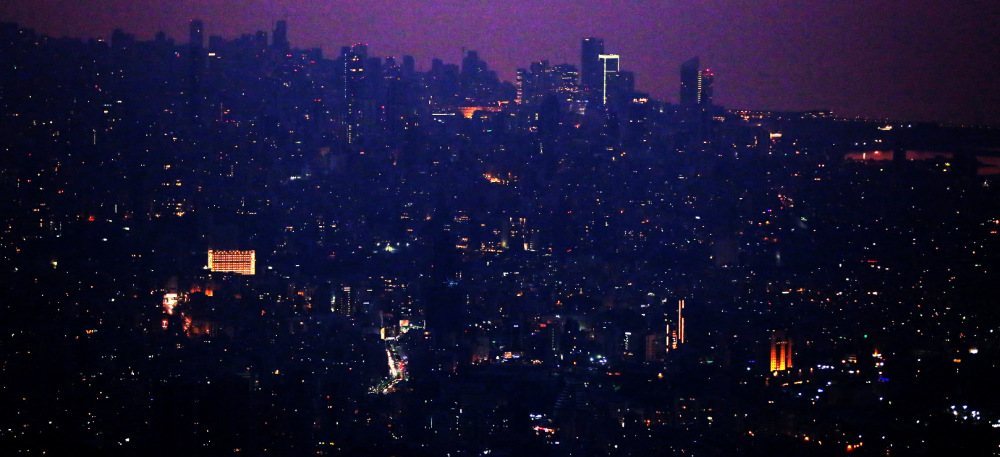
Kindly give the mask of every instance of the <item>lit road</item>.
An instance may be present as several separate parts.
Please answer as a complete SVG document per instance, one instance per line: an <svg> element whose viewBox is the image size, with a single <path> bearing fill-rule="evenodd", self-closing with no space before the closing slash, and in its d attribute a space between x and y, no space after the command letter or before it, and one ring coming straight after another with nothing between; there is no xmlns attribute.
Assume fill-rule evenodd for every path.
<svg viewBox="0 0 1000 457"><path fill-rule="evenodd" d="M389 369L389 376L370 389L370 393L386 394L394 391L399 383L408 379L408 375L406 369L406 355L402 354L399 344L394 340L386 340L387 345L386 350Z"/></svg>

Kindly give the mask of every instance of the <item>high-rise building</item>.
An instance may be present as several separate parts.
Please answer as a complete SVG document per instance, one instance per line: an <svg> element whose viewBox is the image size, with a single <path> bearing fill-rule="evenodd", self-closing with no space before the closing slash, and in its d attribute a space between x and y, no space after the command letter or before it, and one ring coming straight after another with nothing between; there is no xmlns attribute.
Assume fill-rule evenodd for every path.
<svg viewBox="0 0 1000 457"><path fill-rule="evenodd" d="M365 65L367 58L367 45L358 43L351 47L344 47L341 58L343 63L343 76L344 120L347 131L347 144L355 144L361 136L361 125L365 115L364 108L364 100L367 90Z"/></svg>
<svg viewBox="0 0 1000 457"><path fill-rule="evenodd" d="M416 72L415 65L415 58L411 55L403 55L403 61L402 68L404 76L410 77Z"/></svg>
<svg viewBox="0 0 1000 457"><path fill-rule="evenodd" d="M700 89L700 64L698 56L681 63L680 72L680 104L684 106L694 106L699 104Z"/></svg>
<svg viewBox="0 0 1000 457"><path fill-rule="evenodd" d="M599 38L589 37L582 40L581 65L581 87L585 96L589 101L601 95L600 90L602 86L604 77L603 72L603 68L600 56L605 53L604 48L604 40Z"/></svg>
<svg viewBox="0 0 1000 457"><path fill-rule="evenodd" d="M676 320L671 324L671 319L665 308L664 312L665 330L665 350L669 352L670 350L679 348L677 347L686 341L685 328L685 322L683 312L685 305L685 300L682 299L678 301Z"/></svg>
<svg viewBox="0 0 1000 457"><path fill-rule="evenodd" d="M192 48L199 49L204 48L204 23L200 20L191 20L189 27L189 44Z"/></svg>
<svg viewBox="0 0 1000 457"><path fill-rule="evenodd" d="M254 35L253 39L255 51L261 51L267 49L268 40L268 36L267 32L263 31L257 31Z"/></svg>
<svg viewBox="0 0 1000 457"><path fill-rule="evenodd" d="M682 344L686 342L685 329L685 323L683 315L683 311L685 304L685 300L681 299L678 304L678 317L677 321L678 331L678 341Z"/></svg>
<svg viewBox="0 0 1000 457"><path fill-rule="evenodd" d="M467 105L487 104L496 101L495 91L500 83L496 72L490 70L488 64L480 58L477 51L469 50L461 63L460 81L462 104Z"/></svg>
<svg viewBox="0 0 1000 457"><path fill-rule="evenodd" d="M714 74L708 69L706 69L701 72L700 78L699 105L706 106L712 105L713 92Z"/></svg>
<svg viewBox="0 0 1000 457"><path fill-rule="evenodd" d="M111 49L123 50L132 46L135 44L135 35L125 33L120 29L116 29L112 32L111 41Z"/></svg>
<svg viewBox="0 0 1000 457"><path fill-rule="evenodd" d="M553 93L556 85L555 79L555 75L547 60L532 62L529 69L518 69L516 84L518 99L522 103L539 103L544 97Z"/></svg>
<svg viewBox="0 0 1000 457"><path fill-rule="evenodd" d="M272 41L272 46L275 50L282 51L288 51L290 47L287 36L287 22L284 20L278 20L275 24Z"/></svg>
<svg viewBox="0 0 1000 457"><path fill-rule="evenodd" d="M553 91L555 86L554 75L552 68L547 60L539 60L531 63L530 67L531 75L534 80L533 84L536 94L543 94L547 95Z"/></svg>
<svg viewBox="0 0 1000 457"><path fill-rule="evenodd" d="M712 104L713 91L714 73L707 69L702 70L700 66L700 61L697 56L684 62L680 68L680 77L681 81L680 92L680 104L683 106L707 106Z"/></svg>
<svg viewBox="0 0 1000 457"><path fill-rule="evenodd" d="M579 74L575 66L567 63L563 63L555 66L553 70L555 81L555 91L560 94L561 98L571 101L576 94L578 85L577 82Z"/></svg>
<svg viewBox="0 0 1000 457"><path fill-rule="evenodd" d="M466 56L462 58L461 75L465 78L472 80L478 77L479 73L484 70L485 63L479 59L478 51L472 50L468 50Z"/></svg>
<svg viewBox="0 0 1000 457"><path fill-rule="evenodd" d="M202 73L206 67L206 53L204 49L205 44L204 25L201 20L192 20L189 25L189 38L188 71L187 80L188 84L187 97L187 104L189 119L193 124L199 124L202 113Z"/></svg>
<svg viewBox="0 0 1000 457"><path fill-rule="evenodd" d="M460 82L462 91L463 104L476 104L480 101L479 96L482 91L482 76L487 70L486 62L481 61L476 50L469 50L463 59L461 65Z"/></svg>
<svg viewBox="0 0 1000 457"><path fill-rule="evenodd" d="M770 371L781 371L792 368L792 340L788 338L784 331L777 330L772 333L770 343Z"/></svg>
<svg viewBox="0 0 1000 457"><path fill-rule="evenodd" d="M608 104L609 89L615 85L616 76L620 69L620 59L618 54L601 54L599 57L601 65L602 77L600 89L600 102L603 106Z"/></svg>
<svg viewBox="0 0 1000 457"><path fill-rule="evenodd" d="M331 311L347 316L351 316L355 314L356 309L354 303L355 293L352 293L352 288L349 286L343 286L333 294L331 302Z"/></svg>
<svg viewBox="0 0 1000 457"><path fill-rule="evenodd" d="M668 349L665 345L666 340L670 337L659 333L653 333L646 336L645 357L645 362L656 362L663 361L665 355Z"/></svg>
<svg viewBox="0 0 1000 457"><path fill-rule="evenodd" d="M576 100L577 90L577 82L579 74L575 66L567 63L550 66L547 60L533 61L528 69L518 69L516 75L516 81L517 99L519 103L533 103L538 104L551 95L556 95L560 108L565 110Z"/></svg>
<svg viewBox="0 0 1000 457"><path fill-rule="evenodd" d="M519 104L523 103L526 101L529 90L530 92L531 84L530 77L527 69L519 68L516 71L515 87L517 92L515 102Z"/></svg>

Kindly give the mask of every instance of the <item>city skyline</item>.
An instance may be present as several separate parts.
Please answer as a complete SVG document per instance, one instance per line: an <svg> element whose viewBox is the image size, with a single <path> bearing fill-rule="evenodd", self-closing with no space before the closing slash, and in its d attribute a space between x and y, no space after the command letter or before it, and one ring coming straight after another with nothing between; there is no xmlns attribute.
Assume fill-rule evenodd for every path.
<svg viewBox="0 0 1000 457"><path fill-rule="evenodd" d="M321 47L330 59L342 45L365 41L378 56L414 55L418 69L426 70L435 56L454 63L462 58L463 50L476 50L505 81L514 81L516 70L535 60L579 64L579 41L588 36L602 37L608 49L622 56L622 68L636 73L638 88L661 100L677 103L677 66L695 55L718 75L715 82L715 103L729 108L785 110L831 109L840 116L993 125L1000 123L1000 105L988 75L996 71L998 32L987 26L1000 15L1000 9L990 5L956 5L943 9L938 2L872 5L853 3L836 6L800 4L793 8L777 0L751 7L725 6L718 2L682 2L667 8L645 1L615 7L588 2L548 2L537 5L516 5L500 2L384 4L319 6L297 1L255 1L236 11L212 1L151 5L113 0L101 13L87 4L55 0L43 3L0 6L0 17L55 37L107 38L116 27L147 41L160 29L179 42L186 36L189 20L199 19L205 22L206 34L231 38L258 30L272 31L275 20L287 19L292 47Z"/></svg>

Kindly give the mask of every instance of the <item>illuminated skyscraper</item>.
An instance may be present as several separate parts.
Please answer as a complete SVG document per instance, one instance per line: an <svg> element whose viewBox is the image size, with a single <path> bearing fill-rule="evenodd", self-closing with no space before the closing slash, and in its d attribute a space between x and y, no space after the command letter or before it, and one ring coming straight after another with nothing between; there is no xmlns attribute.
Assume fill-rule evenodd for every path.
<svg viewBox="0 0 1000 457"><path fill-rule="evenodd" d="M355 314L354 295L350 286L344 286L332 295L331 311L347 316L351 316Z"/></svg>
<svg viewBox="0 0 1000 457"><path fill-rule="evenodd" d="M367 84L365 66L365 62L367 58L367 45L358 43L351 47L344 47L341 58L343 63L343 75L344 121L347 128L347 143L352 144L356 143L361 135L361 125L365 115L363 102L366 95Z"/></svg>
<svg viewBox="0 0 1000 457"><path fill-rule="evenodd" d="M681 81L680 94L680 104L684 106L706 106L712 104L713 91L714 73L707 69L703 71L700 67L700 61L697 56L683 63L680 68L680 77Z"/></svg>
<svg viewBox="0 0 1000 457"><path fill-rule="evenodd" d="M681 344L685 343L685 322L683 316L683 311L685 302L682 298L678 305L678 317L677 321L678 329L678 339Z"/></svg>
<svg viewBox="0 0 1000 457"><path fill-rule="evenodd" d="M553 69L549 65L548 61L543 60L532 62L529 69L518 69L517 74L517 81L518 97L521 102L526 103L538 103L540 99L549 94L553 91L555 86Z"/></svg>
<svg viewBox="0 0 1000 457"><path fill-rule="evenodd" d="M665 311L664 315L664 319L666 323L665 330L665 349L668 351L672 349L677 349L679 345L686 341L685 330L685 322L683 312L685 305L685 300L681 299L678 303L676 320L671 327L670 319Z"/></svg>
<svg viewBox="0 0 1000 457"><path fill-rule="evenodd" d="M204 48L204 25L202 21L198 20L192 20L189 25L188 84L189 82L187 103L189 111L190 119L193 123L197 124L201 115L202 97L202 73L206 66L206 58Z"/></svg>
<svg viewBox="0 0 1000 457"><path fill-rule="evenodd" d="M786 336L785 331L774 331L771 336L770 349L770 371L783 371L792 367L792 340Z"/></svg>
<svg viewBox="0 0 1000 457"><path fill-rule="evenodd" d="M601 65L602 78L600 87L601 103L603 105L607 105L608 101L609 87L615 84L616 79L615 78L620 69L620 59L618 54L601 54L599 57Z"/></svg>
<svg viewBox="0 0 1000 457"><path fill-rule="evenodd" d="M579 74L575 66L566 63L550 66L547 60L532 62L529 69L522 68L517 70L516 79L517 96L520 103L540 103L547 95L556 94L562 107L567 107L576 100Z"/></svg>
<svg viewBox="0 0 1000 457"><path fill-rule="evenodd" d="M699 104L703 106L712 106L714 74L708 68L700 72L700 77Z"/></svg>
<svg viewBox="0 0 1000 457"><path fill-rule="evenodd" d="M569 102L574 100L576 96L578 86L577 81L579 74L575 66L565 63L554 66L553 71L555 82L555 90L560 95L560 99Z"/></svg>

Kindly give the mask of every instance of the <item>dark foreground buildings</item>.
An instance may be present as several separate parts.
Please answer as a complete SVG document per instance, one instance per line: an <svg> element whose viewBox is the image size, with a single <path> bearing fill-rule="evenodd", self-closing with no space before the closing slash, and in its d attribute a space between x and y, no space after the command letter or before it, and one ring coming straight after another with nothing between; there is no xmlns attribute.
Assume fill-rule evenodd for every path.
<svg viewBox="0 0 1000 457"><path fill-rule="evenodd" d="M329 54L288 44L287 25L230 38L209 35L211 24L192 21L189 40L141 40L117 30L111 41L56 39L10 24L0 25L0 257L0 448L10 455L775 455L984 455L997 450L1000 407L993 384L999 324L995 310L998 229L995 130L841 119L824 110L793 113L726 109L712 103L712 75L695 59L681 65L679 105L638 93L627 55L612 54L599 38L584 39L578 63L530 62L513 82L502 81L486 62L492 50L469 51L460 64L377 57L364 43Z"/></svg>

